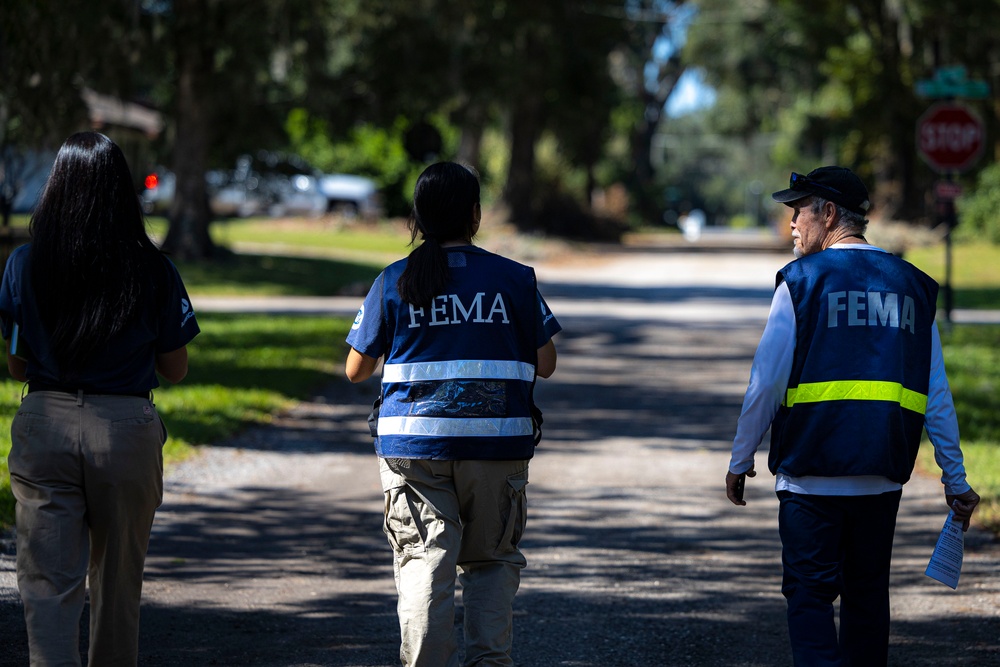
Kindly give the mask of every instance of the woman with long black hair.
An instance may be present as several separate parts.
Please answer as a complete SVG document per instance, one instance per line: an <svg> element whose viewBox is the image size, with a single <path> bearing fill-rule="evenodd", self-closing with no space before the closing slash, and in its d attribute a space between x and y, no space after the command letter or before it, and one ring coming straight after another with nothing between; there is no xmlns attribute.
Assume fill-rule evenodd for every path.
<svg viewBox="0 0 1000 667"><path fill-rule="evenodd" d="M0 327L7 344L9 370L16 379L27 382L27 391L11 426L12 446L8 461L16 507L18 585L25 608L31 665L81 665L78 637L88 575L91 602L89 654L90 665L135 665L137 661L139 608L144 562L154 514L162 499L162 449L167 433L151 400L151 390L158 385L157 374L174 384L186 376L188 365L186 345L200 331L177 268L150 241L129 169L121 149L104 135L84 131L68 138L59 151L30 223L31 242L15 250L6 264L0 294Z"/></svg>
<svg viewBox="0 0 1000 667"><path fill-rule="evenodd" d="M424 240L407 258L388 266L375 281L348 336L347 376L356 383L370 377L384 356L380 403L373 427L385 500L384 530L393 549L402 642L399 655L405 667L457 667L458 653L454 629L456 567L463 587L465 665L511 665L512 605L526 560L517 546L525 527L528 462L540 437L540 415L531 398L536 377L548 378L556 368L556 352L552 337L560 328L538 291L533 269L472 245L481 217L479 179L470 169L453 162L428 166L416 182L410 227L413 241Z"/></svg>

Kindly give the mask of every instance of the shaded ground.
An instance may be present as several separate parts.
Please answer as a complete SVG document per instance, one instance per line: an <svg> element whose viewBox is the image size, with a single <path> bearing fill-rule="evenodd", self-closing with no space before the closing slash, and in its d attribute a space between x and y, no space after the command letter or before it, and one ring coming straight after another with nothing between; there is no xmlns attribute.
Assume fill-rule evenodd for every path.
<svg viewBox="0 0 1000 667"><path fill-rule="evenodd" d="M751 358L765 318L773 273L785 256L632 255L589 263L539 269L542 289L564 327L557 376L539 384L535 397L545 412L546 437L531 466L529 529L523 546L529 561L515 608L515 664L523 666L774 666L790 665L780 588L780 559L772 479L765 472L748 485L748 507L735 509L724 497L723 478ZM377 385L338 383L272 425L206 449L204 455L169 472L165 504L157 516L147 568L141 642L141 665L379 666L396 664L397 630L390 554L381 531L382 494L364 418ZM923 570L946 512L938 481L920 477L905 487L894 561L891 665L1000 665L1000 544L983 534L969 533L965 569L957 593L924 577ZM23 624L11 581L12 558L4 555L0 567L0 664L25 665Z"/></svg>

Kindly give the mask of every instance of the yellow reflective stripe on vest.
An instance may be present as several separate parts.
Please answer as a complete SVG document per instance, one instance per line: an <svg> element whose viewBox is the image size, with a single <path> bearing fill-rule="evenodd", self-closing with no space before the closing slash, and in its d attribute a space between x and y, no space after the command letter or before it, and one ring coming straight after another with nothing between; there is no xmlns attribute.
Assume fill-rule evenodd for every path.
<svg viewBox="0 0 1000 667"><path fill-rule="evenodd" d="M926 413L927 395L904 388L900 383L884 381L871 381L849 380L811 383L806 383L787 390L785 405L790 408L797 403L812 403L841 400L872 400L896 403L902 407L921 414Z"/></svg>

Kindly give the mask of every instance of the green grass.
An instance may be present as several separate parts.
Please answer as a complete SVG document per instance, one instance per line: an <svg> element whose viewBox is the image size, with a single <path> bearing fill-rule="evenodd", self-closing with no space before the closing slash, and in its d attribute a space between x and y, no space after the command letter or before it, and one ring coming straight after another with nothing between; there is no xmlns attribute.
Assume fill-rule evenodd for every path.
<svg viewBox="0 0 1000 667"><path fill-rule="evenodd" d="M335 225L320 219L281 220L250 219L213 222L211 227L213 238L222 249L219 257L209 261L189 262L175 261L190 294L197 296L329 296L343 294L363 295L384 266L408 254L409 234L399 226L386 223L346 225ZM153 238L162 238L167 228L166 219L152 216L148 221ZM14 226L27 224L27 216L15 216Z"/></svg>
<svg viewBox="0 0 1000 667"><path fill-rule="evenodd" d="M976 516L977 522L1000 534L1000 413L996 397L1000 388L1000 327L960 325L942 331L946 367L955 401L969 482L983 498ZM952 283L954 308L1000 309L1000 246L986 243L952 245ZM905 257L941 283L945 282L946 246L942 244L908 250ZM937 476L932 447L921 447L920 466Z"/></svg>
<svg viewBox="0 0 1000 667"><path fill-rule="evenodd" d="M203 332L189 345L190 373L181 384L155 389L155 402L169 430L170 437L164 451L167 465L188 455L199 445L222 440L251 425L268 423L273 415L310 396L317 388L342 376L342 366L346 351L345 338L350 326L349 319L326 317L277 317L270 315L230 315L201 313L198 318ZM22 385L11 379L0 381L0 526L13 523L13 499L10 492L7 457L10 447L10 423L19 405Z"/></svg>
<svg viewBox="0 0 1000 667"><path fill-rule="evenodd" d="M176 262L190 294L194 295L321 296L344 294L364 294L383 267L408 253L409 236L401 228L384 223L377 224L337 225L324 221L307 219L286 220L247 219L214 222L211 227L213 239L224 250L220 257L208 262ZM162 238L167 222L162 218L150 218L150 230L154 237Z"/></svg>
<svg viewBox="0 0 1000 667"><path fill-rule="evenodd" d="M1000 309L1000 246L986 243L976 244L954 244L952 250L952 267L951 284L953 291L953 305L957 308L984 309ZM946 253L946 246L942 243L932 246L909 249L905 258L943 285L945 277Z"/></svg>
<svg viewBox="0 0 1000 667"><path fill-rule="evenodd" d="M1000 412L997 408L996 396L1000 386L1000 327L983 325L958 325L942 331L942 341L946 366L957 412L968 481L982 497L982 503L976 515L976 521L1000 534ZM925 443L920 455L920 467L937 475L938 468L934 462L932 448Z"/></svg>
<svg viewBox="0 0 1000 667"><path fill-rule="evenodd" d="M211 222L210 233L213 241L221 247L239 251L249 246L257 250L266 249L274 254L289 254L333 258L348 258L383 265L409 253L410 234L401 224L386 221L375 223L347 223L331 218L306 218L284 219L249 218L245 219L222 219ZM164 238L167 228L166 218L150 216L147 220L150 235L157 239Z"/></svg>
<svg viewBox="0 0 1000 667"><path fill-rule="evenodd" d="M210 228L214 242L227 246L237 243L279 244L298 248L325 249L367 253L383 253L398 256L405 254L410 240L409 233L400 226L389 223L370 224L366 223L346 224L332 223L324 220L300 219L289 221L276 221L263 219L215 221Z"/></svg>
<svg viewBox="0 0 1000 667"><path fill-rule="evenodd" d="M400 258L409 252L410 234L400 222L382 221L373 223L363 222L348 222L334 218L300 218L288 219L248 218L244 219L217 219L210 224L210 233L214 242L224 247L232 248L241 244L261 244L279 249L283 248L334 257L346 254L350 256ZM166 218L159 216L147 216L147 228L154 239L163 239L168 227ZM27 227L30 217L19 213L11 217L12 227Z"/></svg>
<svg viewBox="0 0 1000 667"><path fill-rule="evenodd" d="M241 254L230 255L210 262L176 262L189 293L193 295L329 296L341 294L365 294L382 268L382 264L333 259L262 254Z"/></svg>

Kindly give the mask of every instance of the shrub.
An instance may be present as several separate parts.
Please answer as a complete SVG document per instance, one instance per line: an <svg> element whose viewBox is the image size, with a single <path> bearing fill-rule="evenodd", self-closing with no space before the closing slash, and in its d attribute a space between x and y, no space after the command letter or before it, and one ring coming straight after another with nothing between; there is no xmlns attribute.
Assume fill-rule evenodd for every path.
<svg viewBox="0 0 1000 667"><path fill-rule="evenodd" d="M957 203L960 223L955 232L956 240L987 241L1000 244L1000 162L987 167L981 171L973 190L960 198Z"/></svg>

